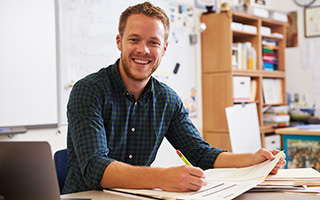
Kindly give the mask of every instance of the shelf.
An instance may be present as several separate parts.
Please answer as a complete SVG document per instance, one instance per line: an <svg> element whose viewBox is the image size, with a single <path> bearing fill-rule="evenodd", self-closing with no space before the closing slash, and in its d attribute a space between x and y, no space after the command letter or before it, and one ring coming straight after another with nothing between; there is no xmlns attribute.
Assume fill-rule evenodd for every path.
<svg viewBox="0 0 320 200"><path fill-rule="evenodd" d="M245 37L252 36L256 36L259 34L255 33L245 32L243 31L233 30L233 36L236 37Z"/></svg>
<svg viewBox="0 0 320 200"><path fill-rule="evenodd" d="M246 76L255 77L259 77L261 75L261 71L259 70L247 70L233 69L233 75L240 76Z"/></svg>
<svg viewBox="0 0 320 200"><path fill-rule="evenodd" d="M275 71L256 70L252 70L234 69L215 69L208 72L203 72L203 74L207 74L226 73L232 73L232 75L241 76L259 77L266 78L285 78L285 73L286 72L277 70Z"/></svg>
<svg viewBox="0 0 320 200"><path fill-rule="evenodd" d="M262 26L267 26L276 27L274 26L278 27L282 27L286 26L286 23L284 22L274 20L265 18L260 18L262 21Z"/></svg>
<svg viewBox="0 0 320 200"><path fill-rule="evenodd" d="M286 72L277 70L273 71L268 71L262 70L261 75L262 73L263 78L285 78L285 73Z"/></svg>
<svg viewBox="0 0 320 200"><path fill-rule="evenodd" d="M275 131L275 128L273 126L269 125L265 125L261 127L260 128L260 132L267 133L271 133Z"/></svg>
<svg viewBox="0 0 320 200"><path fill-rule="evenodd" d="M282 103L272 104L263 103L263 107L268 106L279 106L286 105L286 103Z"/></svg>
<svg viewBox="0 0 320 200"><path fill-rule="evenodd" d="M244 13L238 12L231 12L232 14L232 19L234 22L238 22L247 24L251 24L256 22L258 21L257 17Z"/></svg>
<svg viewBox="0 0 320 200"><path fill-rule="evenodd" d="M286 23L276 21L255 16L244 13L235 12L206 14L201 16L201 21L207 25L207 29L201 33L202 63L203 125L204 138L213 146L231 151L231 146L228 129L228 124L226 119L225 108L238 104L233 101L234 95L233 88L234 90L234 76L245 76L249 77L253 80L256 95L253 102L257 104L257 111L262 139L262 144L264 144L264 138L265 134L274 132L275 128L269 125L265 126L263 122L263 107L269 105L275 106L280 105L286 105L286 74L285 65L286 31ZM235 43L245 43L249 41L256 52L256 63L255 70L234 69L232 65L237 51L240 49L233 48ZM278 49L277 53L278 57L277 70L271 71L264 71L262 62L263 56L262 38L274 39L277 40ZM281 85L281 100L279 104L265 104L263 96L263 79L280 79ZM236 22L245 25L250 25L257 28L257 33L252 33L236 30L232 30L232 22ZM283 38L267 35L260 35L261 26L265 26L270 28L272 33L278 33L283 35ZM242 58L235 61L242 60L243 57L236 57L236 58Z"/></svg>

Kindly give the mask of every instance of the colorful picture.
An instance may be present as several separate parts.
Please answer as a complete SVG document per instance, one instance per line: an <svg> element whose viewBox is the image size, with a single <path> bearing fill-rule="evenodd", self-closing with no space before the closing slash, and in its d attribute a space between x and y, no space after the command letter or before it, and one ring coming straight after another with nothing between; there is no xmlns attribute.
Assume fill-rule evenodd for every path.
<svg viewBox="0 0 320 200"><path fill-rule="evenodd" d="M295 139L287 139L286 142L286 150L285 150L287 157L287 168L313 168L317 170L318 171L320 171L320 141L313 140ZM319 136L317 139L320 140Z"/></svg>

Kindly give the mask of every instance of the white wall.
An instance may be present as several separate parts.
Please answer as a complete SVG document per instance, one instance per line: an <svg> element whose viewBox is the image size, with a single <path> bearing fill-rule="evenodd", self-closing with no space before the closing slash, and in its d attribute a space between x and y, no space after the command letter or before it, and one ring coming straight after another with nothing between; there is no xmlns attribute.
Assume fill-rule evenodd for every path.
<svg viewBox="0 0 320 200"><path fill-rule="evenodd" d="M317 107L320 108L320 93L315 94L315 84L314 73L315 67L320 68L320 62L316 65L312 66L303 66L301 60L302 62L302 54L303 46L309 41L319 40L320 38L304 38L304 11L303 7L298 6L291 0L283 0L279 1L275 0L267 0L267 4L268 8L276 10L280 10L288 12L293 11L298 11L298 46L294 47L286 48L285 56L286 68L286 75L287 79L286 84L287 90L293 97L293 94L298 93L300 97L302 95L307 95L309 104L316 104ZM316 1L312 6L320 5L320 1Z"/></svg>
<svg viewBox="0 0 320 200"><path fill-rule="evenodd" d="M66 144L67 128L66 126L56 128L44 129L28 130L27 133L14 135L12 137L4 136L0 136L0 141L47 141L51 144L52 153L62 148L66 148ZM197 78L196 76L197 82L197 92L196 97L198 102L197 107L198 113L197 117L191 119L199 130L202 133L202 109L201 104L202 100L201 95L202 97L201 90L201 61L200 32L199 37L198 43L196 48L197 50L197 55L196 59L197 67ZM185 4L194 4L194 0L175 0ZM168 145L166 140L164 146ZM170 150L170 155L173 152ZM46 1L52 1L48 0Z"/></svg>
<svg viewBox="0 0 320 200"><path fill-rule="evenodd" d="M302 70L300 63L301 62L300 51L301 44L305 41L304 37L303 26L303 8L299 7L290 0L284 0L280 1L276 0L267 0L267 4L268 8L277 10L288 11L298 11L298 22L299 46L294 48L286 48L286 62L287 84L287 92L293 93L308 94L310 101L314 101L320 104L320 95L313 92L314 88L313 73L313 69L306 70ZM21 141L48 141L51 145L52 151L54 152L59 149L66 147L66 127L58 127L60 128L46 129L34 130L30 130L25 134L14 135L11 139L6 136L0 136L0 140ZM198 112L198 116L191 119L202 134L202 110L201 75L201 57L200 34L199 36L199 40L197 44L197 53L196 57L197 69L196 73L197 79L197 95L196 97L198 102L197 106ZM186 3L192 4L195 2L192 0L181 0L181 2ZM199 16L197 21L199 24L201 11L197 9L196 15ZM320 2L315 4L316 5L320 5Z"/></svg>

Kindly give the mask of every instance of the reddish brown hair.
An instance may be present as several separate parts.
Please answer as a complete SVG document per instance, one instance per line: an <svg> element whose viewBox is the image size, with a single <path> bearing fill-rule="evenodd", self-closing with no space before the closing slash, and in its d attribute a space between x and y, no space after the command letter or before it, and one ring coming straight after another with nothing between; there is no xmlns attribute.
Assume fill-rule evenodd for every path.
<svg viewBox="0 0 320 200"><path fill-rule="evenodd" d="M155 17L161 20L164 26L165 30L165 41L167 41L169 35L170 27L170 22L168 17L164 11L159 7L153 5L153 4L149 2L145 2L132 6L128 7L121 15L120 17L118 29L120 36L124 36L123 35L128 17L133 14L143 14L149 17Z"/></svg>

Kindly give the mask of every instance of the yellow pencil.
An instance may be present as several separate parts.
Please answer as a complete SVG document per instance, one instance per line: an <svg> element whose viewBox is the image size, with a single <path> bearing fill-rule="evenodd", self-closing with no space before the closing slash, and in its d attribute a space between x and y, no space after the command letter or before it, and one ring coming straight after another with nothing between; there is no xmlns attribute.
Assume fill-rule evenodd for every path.
<svg viewBox="0 0 320 200"><path fill-rule="evenodd" d="M192 166L192 165L185 157L179 150L176 150L176 152L179 156L185 163L187 165Z"/></svg>

